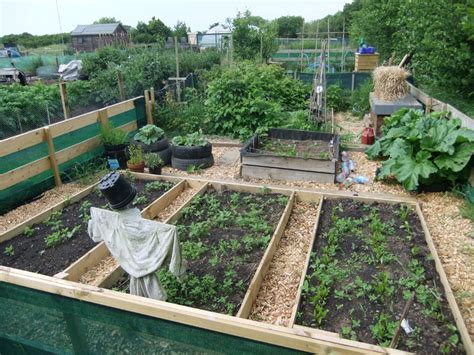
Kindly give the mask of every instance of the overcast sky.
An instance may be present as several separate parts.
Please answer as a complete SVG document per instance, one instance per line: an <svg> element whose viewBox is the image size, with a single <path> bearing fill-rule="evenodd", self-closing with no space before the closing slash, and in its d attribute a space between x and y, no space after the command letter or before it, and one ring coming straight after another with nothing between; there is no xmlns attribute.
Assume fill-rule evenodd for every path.
<svg viewBox="0 0 474 355"><path fill-rule="evenodd" d="M57 0L61 22L63 32L70 32L79 24L89 24L102 17L114 17L127 25L136 26L138 21L146 22L153 16L157 17L170 27L180 20L184 21L193 31L206 30L210 24L217 22L224 22L226 18L235 16L238 11L250 10L254 14L270 19L286 15L297 15L302 16L307 20L314 20L336 12L342 9L344 4L352 0L255 0L251 1L241 0L236 1L220 0L165 0ZM56 8L56 0L0 0L0 36L7 34L27 32L34 34L43 34L58 33L60 29Z"/></svg>

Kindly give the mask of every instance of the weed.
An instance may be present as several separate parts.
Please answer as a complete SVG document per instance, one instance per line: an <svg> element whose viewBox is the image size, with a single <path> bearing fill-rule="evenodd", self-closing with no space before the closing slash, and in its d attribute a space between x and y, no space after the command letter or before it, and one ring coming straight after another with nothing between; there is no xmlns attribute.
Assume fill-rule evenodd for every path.
<svg viewBox="0 0 474 355"><path fill-rule="evenodd" d="M328 152L320 152L318 156L319 158L320 159L327 160L331 157L330 156Z"/></svg>
<svg viewBox="0 0 474 355"><path fill-rule="evenodd" d="M186 168L186 172L189 174L194 174L199 175L203 173L203 169L202 166L203 166L202 164L197 166L195 165L188 165Z"/></svg>
<svg viewBox="0 0 474 355"><path fill-rule="evenodd" d="M146 204L148 200L146 196L142 195L137 197L136 197L133 202L132 205L135 206L143 204Z"/></svg>
<svg viewBox="0 0 474 355"><path fill-rule="evenodd" d="M90 208L92 207L92 203L90 201L86 200L81 205L79 209L80 214L79 217L82 218L83 222L83 223L87 223L90 219Z"/></svg>
<svg viewBox="0 0 474 355"><path fill-rule="evenodd" d="M69 228L64 228L56 231L49 235L45 238L45 242L47 247L53 247L63 243L65 241L73 237L76 232L81 228L80 224L79 226L75 226L72 230L69 230Z"/></svg>
<svg viewBox="0 0 474 355"><path fill-rule="evenodd" d="M173 184L166 182L156 181L152 181L154 182L147 183L145 186L145 191L148 192L160 190L162 190L166 191L170 189L173 185Z"/></svg>
<svg viewBox="0 0 474 355"><path fill-rule="evenodd" d="M265 195L266 194L270 193L271 191L271 189L270 188L266 186L262 186L259 190L260 193Z"/></svg>

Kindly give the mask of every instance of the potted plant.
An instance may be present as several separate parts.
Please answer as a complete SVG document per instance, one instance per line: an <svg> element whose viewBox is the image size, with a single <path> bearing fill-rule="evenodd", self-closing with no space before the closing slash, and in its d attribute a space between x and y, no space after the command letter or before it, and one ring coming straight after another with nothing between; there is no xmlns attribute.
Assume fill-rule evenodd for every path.
<svg viewBox="0 0 474 355"><path fill-rule="evenodd" d="M160 175L163 164L163 160L160 158L158 154L154 153L149 153L145 155L145 164L148 168L150 174L153 174Z"/></svg>
<svg viewBox="0 0 474 355"><path fill-rule="evenodd" d="M171 149L172 157L171 161L173 167L182 170L187 170L189 166L192 166L200 168L206 168L212 166L214 163L212 152L212 146L204 137L201 130L196 132L182 136L177 136L172 139Z"/></svg>
<svg viewBox="0 0 474 355"><path fill-rule="evenodd" d="M128 132L122 130L117 128L114 128L108 123L101 125L101 140L104 145L105 150L104 154L107 159L115 159L118 161L120 168L127 168L127 159L126 150L128 143Z"/></svg>
<svg viewBox="0 0 474 355"><path fill-rule="evenodd" d="M130 171L135 172L139 172L143 173L145 165L143 151L142 146L131 144L128 149L129 151L129 158L127 162L127 166Z"/></svg>
<svg viewBox="0 0 474 355"><path fill-rule="evenodd" d="M139 129L139 130L134 137L135 144L141 145L145 152L158 152L168 148L169 144L164 132L162 129L152 124L148 124Z"/></svg>

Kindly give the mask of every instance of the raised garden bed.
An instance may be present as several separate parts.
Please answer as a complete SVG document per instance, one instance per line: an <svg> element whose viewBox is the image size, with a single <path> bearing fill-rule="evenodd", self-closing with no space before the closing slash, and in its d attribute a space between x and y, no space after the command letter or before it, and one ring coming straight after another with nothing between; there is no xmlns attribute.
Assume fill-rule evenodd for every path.
<svg viewBox="0 0 474 355"><path fill-rule="evenodd" d="M247 142L241 150L241 173L242 177L285 180L299 180L323 182L334 182L336 171L336 165L339 155L339 136L328 133L306 131L286 129L271 129L266 137L254 136Z"/></svg>
<svg viewBox="0 0 474 355"><path fill-rule="evenodd" d="M408 205L358 202L351 199L328 199L323 202L318 229L309 259L296 316L296 325L333 332L337 336L387 347L391 342L407 301L414 295L414 302L409 311L407 318L414 331L408 336L402 330L395 348L420 353L464 353L454 317L446 298L442 283L425 237L422 224L416 212Z"/></svg>
<svg viewBox="0 0 474 355"><path fill-rule="evenodd" d="M17 233L6 233L0 237L0 265L7 266L52 276L62 271L96 245L87 234L87 226L91 207L108 208L107 201L95 187L91 187L73 199L67 200L57 208L53 208L32 224L26 222L21 230L17 228ZM137 187L137 196L134 202L135 207L142 209L158 198L174 186L174 182L164 181L154 181L136 180L132 183Z"/></svg>
<svg viewBox="0 0 474 355"><path fill-rule="evenodd" d="M177 226L182 248L182 254L188 261L188 269L185 281L181 283L164 268L158 271L158 275L168 295L168 302L180 304L221 313L234 314L248 312L253 300L248 290L271 241L275 239L276 230L282 219L287 220L291 207L288 200L293 198L282 194L275 194L264 188L257 193L252 193L229 190L218 191L205 187L183 208L172 219ZM113 285L112 289L128 292L127 276L124 276ZM280 227L278 239L282 231ZM244 306L244 299L248 299Z"/></svg>

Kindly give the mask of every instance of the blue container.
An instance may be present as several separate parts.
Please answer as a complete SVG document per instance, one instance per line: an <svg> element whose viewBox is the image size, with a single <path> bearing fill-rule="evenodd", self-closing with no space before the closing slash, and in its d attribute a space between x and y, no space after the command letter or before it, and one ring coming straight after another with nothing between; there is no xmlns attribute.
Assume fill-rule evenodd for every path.
<svg viewBox="0 0 474 355"><path fill-rule="evenodd" d="M367 46L369 47L359 47L358 53L361 54L374 54L375 52L375 47Z"/></svg>

